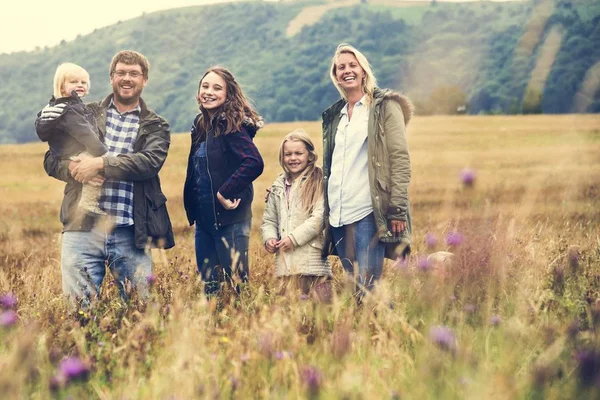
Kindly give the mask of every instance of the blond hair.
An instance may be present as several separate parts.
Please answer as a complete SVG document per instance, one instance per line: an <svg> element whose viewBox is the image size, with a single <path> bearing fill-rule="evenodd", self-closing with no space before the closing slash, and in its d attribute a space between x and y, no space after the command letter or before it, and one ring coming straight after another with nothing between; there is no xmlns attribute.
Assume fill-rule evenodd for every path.
<svg viewBox="0 0 600 400"><path fill-rule="evenodd" d="M290 172L284 162L284 146L287 141L298 141L303 143L308 153L308 162L307 166L299 178L301 187L300 192L301 206L307 213L311 213L315 204L323 198L323 173L321 168L316 165L318 156L313 143L309 135L303 129L296 129L285 136L280 146L279 158L279 162L285 173L288 179L290 176Z"/></svg>
<svg viewBox="0 0 600 400"><path fill-rule="evenodd" d="M339 84L337 80L336 73L337 67L336 63L338 58L341 54L352 54L357 60L359 64L365 73L365 78L362 84L363 93L366 95L368 104L372 104L374 94L374 90L377 84L376 78L367 59L359 50L348 44L342 42L337 48L332 60L330 71L330 77L334 85L344 100L348 101L348 97L344 90Z"/></svg>
<svg viewBox="0 0 600 400"><path fill-rule="evenodd" d="M72 95L69 93L63 93L64 85L67 80L71 78L76 77L82 76L86 78L87 83L86 88L86 94L88 93L91 85L89 74L84 68L76 64L72 63L62 63L57 67L54 78L53 83L53 94L55 98L66 97Z"/></svg>

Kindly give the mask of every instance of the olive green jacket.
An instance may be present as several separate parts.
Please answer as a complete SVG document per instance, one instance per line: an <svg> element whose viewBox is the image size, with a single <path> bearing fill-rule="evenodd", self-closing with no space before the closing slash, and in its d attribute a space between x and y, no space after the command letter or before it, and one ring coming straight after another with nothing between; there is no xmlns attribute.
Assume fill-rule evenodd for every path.
<svg viewBox="0 0 600 400"><path fill-rule="evenodd" d="M408 191L411 175L410 159L406 137L406 126L412 117L413 107L409 99L397 92L375 88L373 103L370 107L368 130L368 168L370 192L380 241L386 243L386 257L394 259L399 256L406 256L410 251L410 241L412 229ZM332 157L335 143L335 136L341 117L340 112L346 103L345 99L341 99L323 112L323 162L325 203L324 218L326 229L325 251L329 254L333 254L334 250L329 227L329 209L327 197L327 185L331 170ZM389 228L389 220L407 221L407 230L399 237L394 237Z"/></svg>

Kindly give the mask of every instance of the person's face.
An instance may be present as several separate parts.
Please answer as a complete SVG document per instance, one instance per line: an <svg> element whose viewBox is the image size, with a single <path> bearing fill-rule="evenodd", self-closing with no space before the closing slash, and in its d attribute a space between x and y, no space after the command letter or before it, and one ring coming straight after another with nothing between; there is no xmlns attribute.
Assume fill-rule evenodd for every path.
<svg viewBox="0 0 600 400"><path fill-rule="evenodd" d="M309 162L309 153L304 142L288 140L283 144L283 162L289 172L291 178L295 179L302 174L307 167Z"/></svg>
<svg viewBox="0 0 600 400"><path fill-rule="evenodd" d="M119 62L116 65L110 79L114 95L117 101L124 104L135 104L138 102L142 92L147 83L147 79L143 75L141 66L137 64L133 65L130 65Z"/></svg>
<svg viewBox="0 0 600 400"><path fill-rule="evenodd" d="M353 54L349 53L343 53L338 56L336 63L336 78L339 84L346 92L358 90L358 89L362 91L362 85L366 76L364 71Z"/></svg>
<svg viewBox="0 0 600 400"><path fill-rule="evenodd" d="M61 91L63 96L67 97L71 95L72 91L75 91L79 97L83 97L87 94L89 85L88 78L83 74L79 75L75 75L67 78L64 83Z"/></svg>
<svg viewBox="0 0 600 400"><path fill-rule="evenodd" d="M224 79L214 72L210 72L201 81L197 99L200 106L206 110L212 116L217 109L223 105L227 97L227 84Z"/></svg>

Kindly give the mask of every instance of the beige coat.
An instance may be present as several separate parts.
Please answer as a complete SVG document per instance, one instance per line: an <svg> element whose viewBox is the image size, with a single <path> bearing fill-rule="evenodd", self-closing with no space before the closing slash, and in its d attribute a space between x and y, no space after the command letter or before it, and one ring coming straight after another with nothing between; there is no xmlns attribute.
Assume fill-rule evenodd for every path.
<svg viewBox="0 0 600 400"><path fill-rule="evenodd" d="M304 181L297 180L293 183L290 192L289 209L286 201L285 190L285 175L281 174L272 185L263 217L262 232L263 244L272 239L281 239L289 236L296 248L290 252L277 252L275 259L275 275L279 277L302 274L302 275L331 276L331 267L326 258L322 257L323 241L323 221L324 205L321 200L314 206L311 214L302 210L299 196L301 185Z"/></svg>

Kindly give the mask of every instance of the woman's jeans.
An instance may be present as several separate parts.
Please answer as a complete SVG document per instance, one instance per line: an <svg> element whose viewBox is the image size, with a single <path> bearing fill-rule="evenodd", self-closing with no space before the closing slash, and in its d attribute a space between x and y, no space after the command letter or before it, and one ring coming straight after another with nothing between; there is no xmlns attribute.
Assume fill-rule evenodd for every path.
<svg viewBox="0 0 600 400"><path fill-rule="evenodd" d="M373 212L357 222L339 227L332 227L332 234L338 255L341 261L343 268L356 279L356 283L360 289L372 290L376 281L380 278L382 273L385 250L385 244L379 241L377 229Z"/></svg>
<svg viewBox="0 0 600 400"><path fill-rule="evenodd" d="M232 286L239 290L238 283L247 282L249 270L248 263L249 240L251 224L251 218L235 224L215 227L214 218L214 212L211 204L198 208L195 233L195 247L198 270L205 284L205 294L210 295L218 292L222 283L232 281Z"/></svg>

